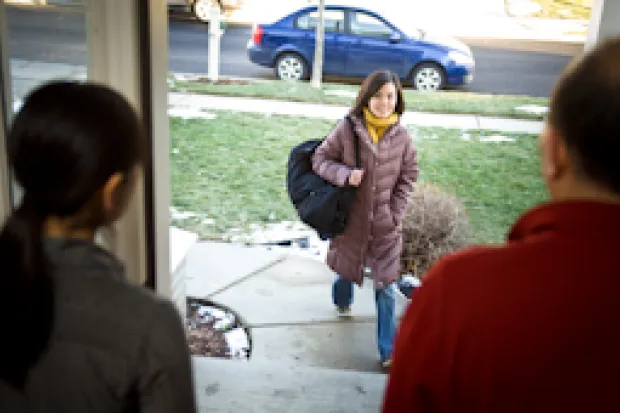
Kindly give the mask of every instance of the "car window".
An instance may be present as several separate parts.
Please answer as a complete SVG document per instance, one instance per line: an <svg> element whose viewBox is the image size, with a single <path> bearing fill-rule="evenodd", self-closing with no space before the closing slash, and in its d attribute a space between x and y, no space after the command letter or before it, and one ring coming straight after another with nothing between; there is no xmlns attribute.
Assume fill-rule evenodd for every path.
<svg viewBox="0 0 620 413"><path fill-rule="evenodd" d="M393 32L393 30L382 21L375 17L365 13L359 12L355 12L351 14L351 30L352 34L363 36L385 38L390 38Z"/></svg>
<svg viewBox="0 0 620 413"><path fill-rule="evenodd" d="M326 32L343 32L344 28L344 12L340 10L324 10L324 27ZM296 22L296 27L300 29L309 30L316 30L318 19L318 11L314 11L305 14L299 17Z"/></svg>

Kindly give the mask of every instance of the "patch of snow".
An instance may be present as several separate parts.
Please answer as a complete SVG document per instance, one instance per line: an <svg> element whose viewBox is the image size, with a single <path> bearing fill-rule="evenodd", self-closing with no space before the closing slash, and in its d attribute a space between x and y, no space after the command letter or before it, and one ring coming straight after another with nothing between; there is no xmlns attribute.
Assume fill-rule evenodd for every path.
<svg viewBox="0 0 620 413"><path fill-rule="evenodd" d="M325 95L338 96L350 98L354 98L357 97L357 92L348 90L344 90L334 89L335 90L329 89L331 90L325 90L324 93Z"/></svg>
<svg viewBox="0 0 620 413"><path fill-rule="evenodd" d="M518 16L522 17L532 15L542 11L542 6L530 0L509 0L509 10L510 14L514 16Z"/></svg>
<svg viewBox="0 0 620 413"><path fill-rule="evenodd" d="M210 318L216 318L221 319L226 317L226 313L223 310L212 307L207 306L203 306L198 309L197 313L202 317L209 315L212 317Z"/></svg>
<svg viewBox="0 0 620 413"><path fill-rule="evenodd" d="M516 111L528 113L538 115L543 115L547 114L549 109L545 106L533 105L524 105L515 108Z"/></svg>
<svg viewBox="0 0 620 413"><path fill-rule="evenodd" d="M214 329L219 330L229 330L235 323L235 316L229 313L227 313L222 317L214 317L217 319L214 323L213 325Z"/></svg>
<svg viewBox="0 0 620 413"><path fill-rule="evenodd" d="M199 109L194 109L186 107L178 106L173 106L168 109L168 115L172 117L176 117L184 119L202 119L213 120L217 118L217 115L212 113L206 112Z"/></svg>
<svg viewBox="0 0 620 413"><path fill-rule="evenodd" d="M194 212L188 211L181 211L174 207L170 207L169 210L171 218L177 220L185 220L195 218L202 219L204 224L207 219L206 215L200 214Z"/></svg>
<svg viewBox="0 0 620 413"><path fill-rule="evenodd" d="M190 212L179 212L177 213L172 215L172 218L175 219L180 220L184 220L197 217L198 215L194 213Z"/></svg>
<svg viewBox="0 0 620 413"><path fill-rule="evenodd" d="M196 313L200 318L199 322L213 323L213 328L217 330L228 330L232 328L235 324L235 316L231 313L215 307L202 305L196 305Z"/></svg>
<svg viewBox="0 0 620 413"><path fill-rule="evenodd" d="M515 138L501 135L493 135L489 136L482 136L479 138L480 142L515 142L516 140Z"/></svg>
<svg viewBox="0 0 620 413"><path fill-rule="evenodd" d="M300 256L324 261L328 250L329 242L319 238L315 231L300 222L285 221L271 224L266 226L252 225L249 233L237 235L229 235L230 241L236 243L243 243L251 245L255 245L266 246L270 249L280 250L291 255Z"/></svg>
<svg viewBox="0 0 620 413"><path fill-rule="evenodd" d="M230 354L232 358L247 358L247 355L250 349L250 345L247 334L245 332L242 328L237 328L229 331L224 334L225 339L227 344L229 348Z"/></svg>
<svg viewBox="0 0 620 413"><path fill-rule="evenodd" d="M568 9L560 9L562 10L557 10L557 13L565 17L571 16L572 15L572 11Z"/></svg>
<svg viewBox="0 0 620 413"><path fill-rule="evenodd" d="M253 224L249 226L250 232L234 236L236 237L230 240L233 242L240 242L252 244L271 244L273 245L284 242L288 240L304 237L311 233L313 231L300 223L287 221L265 225ZM237 232L240 230L233 230L230 232Z"/></svg>

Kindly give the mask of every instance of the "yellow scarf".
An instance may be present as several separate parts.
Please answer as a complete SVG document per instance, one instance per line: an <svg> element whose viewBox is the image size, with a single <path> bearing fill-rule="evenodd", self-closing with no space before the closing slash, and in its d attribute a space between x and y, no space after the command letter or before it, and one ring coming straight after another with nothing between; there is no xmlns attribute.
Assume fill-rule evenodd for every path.
<svg viewBox="0 0 620 413"><path fill-rule="evenodd" d="M377 144L383 136L386 130L389 126L393 125L398 122L399 116L397 113L393 113L393 114L386 118L378 118L367 108L363 108L365 123L373 143Z"/></svg>

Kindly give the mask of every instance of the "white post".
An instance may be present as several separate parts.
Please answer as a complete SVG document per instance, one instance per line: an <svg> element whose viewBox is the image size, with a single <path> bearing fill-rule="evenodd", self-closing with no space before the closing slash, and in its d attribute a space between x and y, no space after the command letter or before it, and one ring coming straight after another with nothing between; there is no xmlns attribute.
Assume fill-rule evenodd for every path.
<svg viewBox="0 0 620 413"><path fill-rule="evenodd" d="M311 83L312 87L320 89L321 87L323 67L324 45L324 16L325 2L324 0L320 0L318 7L318 19L316 28L315 43L315 51L313 69Z"/></svg>
<svg viewBox="0 0 620 413"><path fill-rule="evenodd" d="M620 1L616 0L594 0L587 37L585 44L585 50L587 51L593 47L599 42L608 37L620 35Z"/></svg>
<svg viewBox="0 0 620 413"><path fill-rule="evenodd" d="M217 82L219 78L220 52L220 40L221 36L220 21L220 11L218 7L211 7L211 15L209 23L209 27L208 58L208 78L213 82Z"/></svg>

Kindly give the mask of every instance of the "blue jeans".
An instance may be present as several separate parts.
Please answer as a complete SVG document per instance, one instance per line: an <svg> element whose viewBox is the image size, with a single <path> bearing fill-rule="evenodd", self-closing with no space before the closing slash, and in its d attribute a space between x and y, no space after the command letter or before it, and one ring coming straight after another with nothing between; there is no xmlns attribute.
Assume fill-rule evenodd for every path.
<svg viewBox="0 0 620 413"><path fill-rule="evenodd" d="M396 329L395 307L394 284L392 283L384 288L375 291L375 299L377 311L377 339L379 355L381 360L386 360L391 357L393 341ZM339 307L349 307L353 302L353 283L337 276L333 284L332 292L333 304Z"/></svg>

